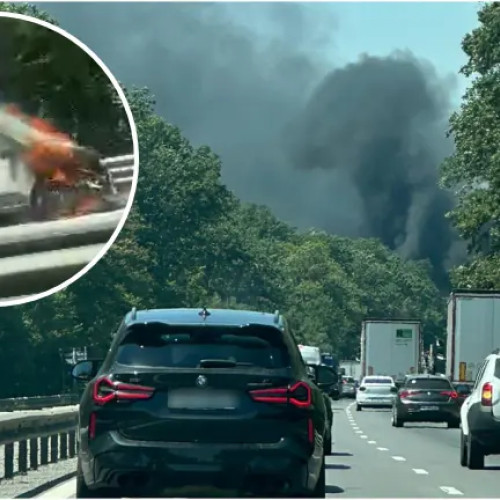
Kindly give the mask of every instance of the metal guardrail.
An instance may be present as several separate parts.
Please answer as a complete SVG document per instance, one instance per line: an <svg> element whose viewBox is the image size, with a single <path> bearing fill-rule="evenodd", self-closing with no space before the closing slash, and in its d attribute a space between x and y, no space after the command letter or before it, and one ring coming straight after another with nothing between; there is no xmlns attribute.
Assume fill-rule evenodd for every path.
<svg viewBox="0 0 500 500"><path fill-rule="evenodd" d="M76 407L65 411L50 413L45 412L35 415L20 416L0 421L0 445L4 445L3 472L0 476L0 486L2 480L12 478L17 474L25 474L30 470L37 470L40 466L54 464L62 460L75 457L77 451L76 436L76 428L78 415Z"/></svg>
<svg viewBox="0 0 500 500"><path fill-rule="evenodd" d="M59 395L40 396L16 398L12 398L0 399L0 412L13 412L31 410L38 410L55 407L75 405L79 403L80 396L73 394L57 394Z"/></svg>
<svg viewBox="0 0 500 500"><path fill-rule="evenodd" d="M70 219L24 224L0 229L0 298L8 298L29 295L47 290L63 282L88 264L98 253L109 239L116 228L123 214L122 209L111 212L94 214Z"/></svg>
<svg viewBox="0 0 500 500"><path fill-rule="evenodd" d="M108 158L101 161L101 163L108 171L110 175L112 183L119 192L126 191L130 191L134 173L134 155L125 155L121 156Z"/></svg>

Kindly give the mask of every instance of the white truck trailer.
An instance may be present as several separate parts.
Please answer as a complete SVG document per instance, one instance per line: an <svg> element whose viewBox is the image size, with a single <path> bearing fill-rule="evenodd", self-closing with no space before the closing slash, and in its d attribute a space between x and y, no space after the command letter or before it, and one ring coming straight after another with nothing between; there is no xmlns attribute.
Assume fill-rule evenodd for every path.
<svg viewBox="0 0 500 500"><path fill-rule="evenodd" d="M339 367L339 372L341 372L343 376L353 377L356 381L360 381L361 377L361 364L359 361L351 360L341 360Z"/></svg>
<svg viewBox="0 0 500 500"><path fill-rule="evenodd" d="M405 375L419 373L420 371L422 347L421 322L417 320L377 319L368 319L362 322L361 343L361 377L369 375L385 375L393 377L394 381L403 379Z"/></svg>
<svg viewBox="0 0 500 500"><path fill-rule="evenodd" d="M454 382L473 382L477 376L477 372L486 357L496 349L500 347L500 291L480 291L458 290L451 293L448 302L446 363L446 376Z"/></svg>

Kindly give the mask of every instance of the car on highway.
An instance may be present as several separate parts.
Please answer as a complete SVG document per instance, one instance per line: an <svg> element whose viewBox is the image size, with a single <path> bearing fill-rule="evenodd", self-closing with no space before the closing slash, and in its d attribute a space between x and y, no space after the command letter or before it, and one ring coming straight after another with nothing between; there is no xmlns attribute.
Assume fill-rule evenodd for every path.
<svg viewBox="0 0 500 500"><path fill-rule="evenodd" d="M486 455L500 455L500 354L496 352L486 357L479 369L478 374L470 395L461 406L460 415L461 428L460 451L460 462L462 466L466 466L470 469L483 469Z"/></svg>
<svg viewBox="0 0 500 500"><path fill-rule="evenodd" d="M113 338L106 357L102 362L82 361L73 368L73 378L88 382L80 403L77 438L79 443L76 484L76 498L131 496L153 496L162 492L200 486L267 496L325 497L325 450L330 434L323 392L311 378L294 339L282 315L249 311L205 309L181 309L133 310L127 314Z"/></svg>
<svg viewBox="0 0 500 500"><path fill-rule="evenodd" d="M407 422L446 422L450 428L458 428L460 423L459 415L460 409L460 404L456 390L447 378L439 375L421 374L406 377L404 383L394 399L391 422L394 427L401 427Z"/></svg>
<svg viewBox="0 0 500 500"><path fill-rule="evenodd" d="M355 379L351 376L343 376L342 378L341 389L341 397L347 397L354 398L356 395L356 384Z"/></svg>
<svg viewBox="0 0 500 500"><path fill-rule="evenodd" d="M397 391L393 378L389 376L382 376L370 375L363 378L360 385L356 393L356 411L361 411L363 407L392 407L394 398Z"/></svg>

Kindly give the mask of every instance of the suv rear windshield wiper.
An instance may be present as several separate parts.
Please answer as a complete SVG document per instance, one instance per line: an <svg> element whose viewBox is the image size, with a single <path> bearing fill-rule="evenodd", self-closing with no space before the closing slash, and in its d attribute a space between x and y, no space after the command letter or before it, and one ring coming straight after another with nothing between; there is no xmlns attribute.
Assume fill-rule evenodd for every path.
<svg viewBox="0 0 500 500"><path fill-rule="evenodd" d="M204 359L199 362L199 367L204 368L232 368L242 366L256 366L252 363L242 362L238 362L230 360L224 359Z"/></svg>

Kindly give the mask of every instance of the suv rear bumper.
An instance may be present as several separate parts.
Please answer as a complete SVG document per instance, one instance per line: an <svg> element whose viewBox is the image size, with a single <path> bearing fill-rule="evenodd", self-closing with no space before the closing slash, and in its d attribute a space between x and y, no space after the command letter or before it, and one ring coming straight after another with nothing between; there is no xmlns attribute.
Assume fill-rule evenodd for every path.
<svg viewBox="0 0 500 500"><path fill-rule="evenodd" d="M116 432L111 432L92 443L92 453L86 456L82 454L82 470L87 486L92 489L99 488L140 489L143 497L146 490L175 489L191 486L212 486L223 489L246 490L269 483L272 490L288 486L291 491L312 491L316 485L323 461L322 453L308 454L303 447L291 440L283 439L279 443L266 444L220 444L137 442L125 439Z"/></svg>
<svg viewBox="0 0 500 500"><path fill-rule="evenodd" d="M468 424L469 430L474 438L481 446L487 454L500 454L500 420L495 418L492 413L491 408L487 408L481 407L479 403L472 404L468 412Z"/></svg>

